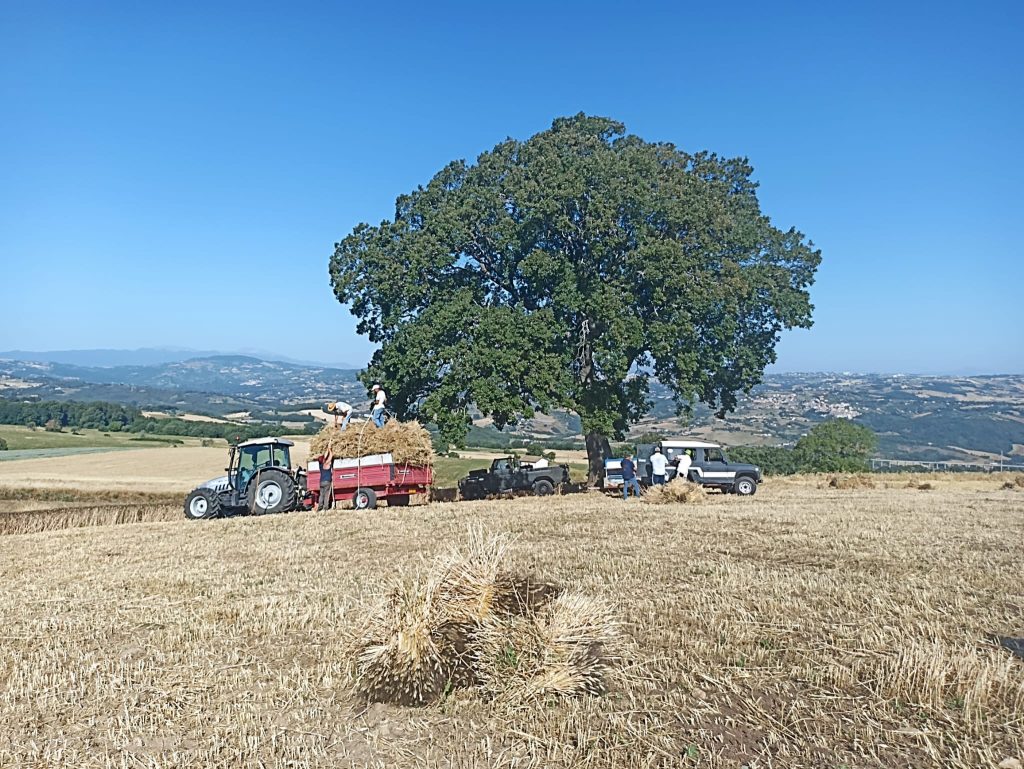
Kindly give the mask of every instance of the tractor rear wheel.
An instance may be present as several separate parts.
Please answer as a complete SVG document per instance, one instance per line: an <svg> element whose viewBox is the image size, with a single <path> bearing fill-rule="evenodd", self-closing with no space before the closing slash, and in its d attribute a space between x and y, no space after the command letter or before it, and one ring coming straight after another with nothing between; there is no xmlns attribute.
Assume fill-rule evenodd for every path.
<svg viewBox="0 0 1024 769"><path fill-rule="evenodd" d="M251 514L255 515L270 514L288 512L295 508L296 500L296 489L294 481L290 475L280 470L272 469L259 472L250 480L246 495L247 506Z"/></svg>
<svg viewBox="0 0 1024 769"><path fill-rule="evenodd" d="M200 520L214 518L221 514L221 504L219 496L212 489L204 488L197 488L187 496L184 507L185 517L192 520Z"/></svg>
<svg viewBox="0 0 1024 769"><path fill-rule="evenodd" d="M375 492L369 488L359 488L353 496L353 505L355 509L361 510L372 509L376 508L377 500Z"/></svg>

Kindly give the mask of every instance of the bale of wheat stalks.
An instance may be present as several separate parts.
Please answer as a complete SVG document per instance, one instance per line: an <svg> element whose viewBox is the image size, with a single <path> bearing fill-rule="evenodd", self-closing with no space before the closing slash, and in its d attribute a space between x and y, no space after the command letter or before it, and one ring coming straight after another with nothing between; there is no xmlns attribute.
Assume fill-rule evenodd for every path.
<svg viewBox="0 0 1024 769"><path fill-rule="evenodd" d="M371 422L350 425L344 430L329 424L310 440L310 451L312 456L324 454L329 447L337 458L356 458L368 455L390 453L397 464L407 464L419 466L432 466L435 457L429 432L419 422L403 422L391 420L379 429Z"/></svg>
<svg viewBox="0 0 1024 769"><path fill-rule="evenodd" d="M604 693L607 687L606 674L618 656L615 647L619 634L619 627L609 606L600 600L577 593L566 592L559 596L536 612L521 616L504 617L494 616L480 623L473 637L471 648L477 680L480 687L492 697L522 701L551 695L565 697Z"/></svg>
<svg viewBox="0 0 1024 769"><path fill-rule="evenodd" d="M402 584L392 587L352 632L347 642L356 691L369 701L408 705L425 705L438 699L452 682L460 678L465 644L463 630L447 622L438 608L436 581L429 579L424 583Z"/></svg>
<svg viewBox="0 0 1024 769"><path fill-rule="evenodd" d="M648 489L643 498L645 502L656 504L689 503L703 501L707 496L705 488L700 484L681 479L675 479L669 483L656 485Z"/></svg>

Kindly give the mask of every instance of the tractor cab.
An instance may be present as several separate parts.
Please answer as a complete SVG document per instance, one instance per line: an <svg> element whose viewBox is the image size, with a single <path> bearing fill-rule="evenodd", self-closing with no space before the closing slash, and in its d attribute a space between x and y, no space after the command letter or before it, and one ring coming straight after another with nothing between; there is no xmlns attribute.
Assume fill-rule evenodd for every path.
<svg viewBox="0 0 1024 769"><path fill-rule="evenodd" d="M290 448L295 443L279 438L263 438L243 442L231 447L229 455L229 465L226 469L230 486L243 494L252 476L264 468L277 467L291 471Z"/></svg>

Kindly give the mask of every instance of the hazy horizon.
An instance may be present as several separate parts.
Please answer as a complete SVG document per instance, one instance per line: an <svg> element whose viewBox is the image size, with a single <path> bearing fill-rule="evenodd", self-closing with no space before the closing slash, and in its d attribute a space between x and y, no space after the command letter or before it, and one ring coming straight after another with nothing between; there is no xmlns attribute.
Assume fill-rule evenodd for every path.
<svg viewBox="0 0 1024 769"><path fill-rule="evenodd" d="M66 350L24 350L18 349L0 350L0 360L21 360L27 362L41 361L88 367L105 368L132 365L160 365L160 363L119 363L109 364L76 362L73 358L86 354L179 353L177 357L168 355L166 363L213 356L239 356L256 358L268 361L315 367L355 370L363 369L367 363L339 361L332 362L297 358L270 350L252 349L224 350L207 350L171 345L152 347L128 348L103 347ZM1021 372L1008 371L942 370L925 371L905 370L806 369L783 369L774 364L766 369L765 374L821 374L877 376L900 376L980 377L997 376L1024 376ZM37 356L37 358L19 358L18 354Z"/></svg>

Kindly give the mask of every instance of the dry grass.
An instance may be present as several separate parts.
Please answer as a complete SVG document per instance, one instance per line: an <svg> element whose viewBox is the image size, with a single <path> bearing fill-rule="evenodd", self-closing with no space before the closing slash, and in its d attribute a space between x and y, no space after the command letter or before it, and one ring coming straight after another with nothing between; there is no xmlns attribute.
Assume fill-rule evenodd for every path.
<svg viewBox="0 0 1024 769"><path fill-rule="evenodd" d="M632 505L596 494L376 510L231 519L200 525L181 520L7 536L0 549L0 766L123 767L606 767L980 767L1024 756L1024 662L989 641L989 634L1024 637L1019 544L1024 536L1019 494L999 490L993 478L939 481L928 495L907 488L901 476L893 489L816 489L815 482L765 483L754 498L723 497L686 505ZM511 533L507 556L520 567L615 605L627 676L601 696L526 702L454 690L423 709L361 704L351 693L344 635L357 626L363 607L385 592L398 565L407 584L424 584L434 558L444 557L470 524Z"/></svg>
<svg viewBox="0 0 1024 769"><path fill-rule="evenodd" d="M379 429L371 422L352 424L344 430L329 424L310 440L310 450L312 456L323 454L330 446L336 457L352 458L376 454L391 453L396 463L423 466L431 466L435 457L429 432L420 423L389 420Z"/></svg>
<svg viewBox="0 0 1024 769"><path fill-rule="evenodd" d="M704 486L684 480L674 480L670 483L651 486L645 493L643 498L645 502L656 504L676 504L701 502L706 499L707 493Z"/></svg>
<svg viewBox="0 0 1024 769"><path fill-rule="evenodd" d="M175 505L156 505L134 504L78 506L38 509L0 513L0 535L23 534L93 526L106 526L135 523L167 521L183 519L183 508L180 503Z"/></svg>

